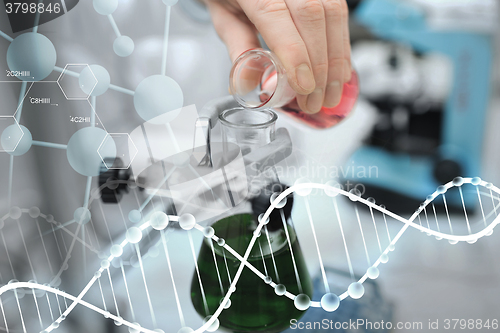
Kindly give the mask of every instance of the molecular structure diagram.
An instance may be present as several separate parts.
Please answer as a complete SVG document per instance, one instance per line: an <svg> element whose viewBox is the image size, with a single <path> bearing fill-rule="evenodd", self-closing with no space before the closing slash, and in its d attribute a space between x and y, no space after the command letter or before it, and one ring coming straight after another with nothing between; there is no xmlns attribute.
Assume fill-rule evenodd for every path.
<svg viewBox="0 0 500 333"><path fill-rule="evenodd" d="M127 133L110 133L96 126L96 99L110 89L131 96L136 112L144 121L166 125L167 131L172 131L168 123L178 116L183 105L183 93L178 84L166 74L168 31L171 8L178 0L161 0L166 8L164 44L161 73L145 78L134 91L111 84L111 78L107 70L100 65L68 64L64 68L56 66L56 49L51 41L34 27L32 32L24 33L14 39L0 31L0 36L10 43L6 57L10 71L20 73L21 87L18 106L13 116L1 116L12 123L1 132L1 151L10 154L8 193L9 212L0 218L0 232L8 221L18 221L24 213L36 220L42 243L44 238L40 230L38 218L49 224L54 235L56 230L68 234L72 240L64 256L60 269L49 268L54 273L49 283L38 283L33 269L33 280L22 282L14 280L0 287L0 307L5 328L8 332L8 320L1 296L13 291L17 306L28 290L33 294L42 333L47 333L57 329L78 304L114 321L116 325L126 325L131 333L141 332L154 333L163 332L157 324L147 283L139 245L146 232L159 232L176 299L178 298L167 243L169 226L176 222L186 232L197 231L236 258L240 265L217 310L203 319L204 323L195 330L185 324L180 304L177 299L180 329L171 330L180 333L214 331L219 328L219 315L231 305L231 298L244 268L248 268L279 296L288 298L302 312L311 307L321 308L329 312L335 311L347 297L359 300L365 293L363 283L368 279L377 279L380 274L378 266L388 262L390 252L395 250L396 244L406 230L411 227L452 244L463 242L473 243L490 234L500 221L498 214L500 189L478 178L458 178L440 187L424 201L411 217L407 219L393 213L370 198L364 199L354 190L347 192L341 189L333 182L318 184L301 179L284 191L273 195L266 212L259 217L259 223L243 256L217 236L213 227L200 225L192 214L169 215L158 209L145 215L145 208L155 197L154 191L138 208L129 212L128 220L135 225L127 228L123 239L114 243L89 282L85 285L76 297L57 288L61 283L61 274L70 267L68 262L76 242L94 252L98 252L78 236L82 228L90 223L92 216L90 209L93 201L99 201L101 189L114 186L121 181L112 181L92 191L90 181L100 173L99 167L103 162L108 169L124 167L106 163L106 158L115 158L119 156L115 140L122 137L133 147L133 143ZM266 225L272 212L285 206L287 196L293 193L307 201L312 189L322 190L332 201L335 216L341 230L349 269L353 282L338 296L330 290L316 236L316 230L311 212L308 211L310 227L314 237L325 289L324 295L318 300L311 300L307 294L292 294L285 285L273 280L249 262L250 253L258 238L266 234ZM32 146L38 146L65 150L69 164L76 172L87 177L84 205L75 209L72 220L62 223L55 221L53 216L43 213L36 207L26 209L11 205L14 157L28 153ZM34 140L28 128L20 124L24 101L33 85L44 80L54 71L61 73L56 83L68 100L83 100L88 102L90 110L90 126L77 130L66 145ZM375 261L371 261L363 238L367 259L367 268L362 278L354 279L354 271L342 227L342 220L336 198L340 195L369 208L378 242L379 254ZM124 283L129 291L121 258L129 247L136 253L144 284L153 327L145 328L134 320L128 320L121 316L115 296L111 272L113 268L122 270ZM112 15L118 6L118 0L93 0L96 13L107 16L116 37L112 47L118 57L129 57L134 52L134 42L130 37L122 35ZM445 195L452 189L458 190L464 210L465 232L452 225ZM469 222L462 189L464 185L472 186L477 193L483 224ZM55 295L60 312L59 316L51 314L51 323L44 326L37 299L46 296L50 293ZM100 281L108 275L116 313L107 310ZM82 299L97 284L103 297L103 309ZM383 247L375 223L376 214L381 215L386 223L388 245ZM434 203L438 198L442 200L448 223L439 224ZM65 90L63 80L76 79L83 94L74 94ZM396 236L391 236L387 228L386 217L401 222L402 227ZM481 194L492 199L491 211L484 210ZM435 228L431 227L428 209L435 215ZM23 331L27 332L21 309L18 305ZM362 235L363 230L357 208L355 211ZM191 249L196 263L191 233L189 235ZM128 294L129 306L133 318L133 303ZM67 226L77 223L76 231L69 230ZM137 186L128 181L122 181L130 187ZM64 300L64 306L60 302L58 296ZM167 180L167 175L158 188Z"/></svg>
<svg viewBox="0 0 500 333"><path fill-rule="evenodd" d="M166 7L166 15L163 60L161 74L148 77L141 82L134 91L111 84L109 72L103 66L83 64L68 64L63 68L56 66L57 53L53 43L45 36L38 32L38 26L34 27L32 32L24 33L14 39L0 31L0 36L10 42L6 58L9 69L22 81L18 107L12 116L1 116L3 121L13 123L1 132L1 151L11 154L11 165L9 179L9 206L11 201L13 164L14 157L24 155L33 145L66 150L69 163L74 170L90 178L99 175L99 165L103 161L110 170L114 166L106 164L105 158L117 158L117 149L115 142L117 137L123 138L133 145L129 135L125 133L108 133L105 128L96 128L96 98L110 89L132 96L136 112L146 121L164 124L178 116L183 105L183 94L179 85L172 78L165 76L169 25L171 8L177 1L162 0ZM52 81L42 81L54 71L62 73L56 82L68 100L83 100L88 102L91 109L90 117L85 121L90 123L90 127L81 129L74 134L66 145L34 140L29 129L20 124L24 101L30 90L36 82L54 82ZM134 49L134 43L130 37L121 35L112 15L118 6L118 0L96 0L93 4L97 13L107 16L116 35L113 45L113 49L117 56L124 57L130 56ZM78 80L82 92L67 91L64 86L68 76ZM85 208L81 208L78 214L88 214ZM85 197L87 203L90 188L88 186ZM128 165L129 167L134 157L132 153ZM79 73L71 69L81 69Z"/></svg>

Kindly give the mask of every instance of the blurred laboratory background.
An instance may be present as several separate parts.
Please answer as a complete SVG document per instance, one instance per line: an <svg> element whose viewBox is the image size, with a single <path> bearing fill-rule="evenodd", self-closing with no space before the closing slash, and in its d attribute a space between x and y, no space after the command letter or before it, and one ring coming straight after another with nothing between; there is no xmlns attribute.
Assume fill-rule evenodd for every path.
<svg viewBox="0 0 500 333"><path fill-rule="evenodd" d="M290 186L300 179L322 184L335 180L347 193L352 189L407 220L438 187L458 177L478 177L500 187L500 28L500 5L497 0L349 0L353 66L359 75L360 93L355 109L337 126L324 130L313 129L279 112L276 128L287 128L293 146L290 156L273 167L281 182ZM199 328L205 319L197 313L191 301L191 287L197 254L205 235L195 230L189 234L173 221L163 235L144 231L139 250L131 246L120 260L104 266L112 245L120 244L135 221L129 216L152 194L128 180L138 180L142 170L176 151L168 131L160 133L149 127L136 112L133 95L110 89L96 99L70 100L56 82L62 73L56 70L43 81L31 85L27 97L50 97L57 106L32 104L25 98L19 123L29 129L34 141L66 145L75 132L90 124L70 122L71 117L87 117L95 108L96 126L110 133L129 133L139 151L133 160L130 147L123 151L132 166L126 170L102 169L103 174L91 178L90 202L84 195L90 179L72 169L65 150L35 145L25 154L12 158L8 152L0 152L0 287L14 281L37 281L78 296L100 267L105 267L99 280L82 300L149 329L177 332L184 326ZM109 73L112 85L133 92L144 79L161 72L166 33L169 41L165 72L182 88L184 107L192 111L193 121L171 126L182 150L192 149L196 115L210 100L227 96L231 63L226 49L213 28L208 12L198 0L179 0L171 9L169 26L166 30L165 0L120 0L112 16L121 34L134 40L133 54L122 58L112 50L116 36L108 16L97 13L91 0L83 0L68 13L39 27L37 31L50 39L58 53L56 66L81 72L86 64L103 66ZM472 242L453 243L411 227L406 229L378 268L379 278L365 281L365 296L357 300L348 296L334 313L311 307L301 321L331 320L338 322L360 319L408 323L423 323L423 332L429 331L428 321L452 319L499 320L500 294L500 231ZM313 300L320 300L325 274L339 295L346 292L351 272L358 278L367 273L366 257L370 255L372 264L406 224L366 207L341 196L337 199L344 229L340 228L330 197L315 190L305 199L295 196L291 217L314 288ZM7 332L35 332L55 330L61 332L138 332L79 304L59 325L51 324L65 311L71 300L26 288L1 294L0 330ZM477 233L495 218L498 204L485 186L479 204L473 185L465 184L463 198L452 192L445 210L442 200L418 215L421 224L439 232L438 222L459 230L467 223ZM12 116L19 105L20 80L0 81L1 117ZM160 208L173 215L170 198L159 195L144 210ZM77 224L75 210L88 203L91 218L88 224ZM7 15L0 9L0 30L14 39L26 31L12 34ZM8 70L6 56L10 41L0 37L0 70ZM360 224L366 225L365 237L385 237L382 243L360 241ZM362 329L358 332L405 332L413 329ZM345 241L350 248L353 273L346 264ZM148 147L161 147L154 160ZM108 180L121 180L125 182L105 187ZM165 261L164 243L167 243L170 262ZM304 329L294 331L317 332L322 329ZM311 209L316 233L311 226Z"/></svg>

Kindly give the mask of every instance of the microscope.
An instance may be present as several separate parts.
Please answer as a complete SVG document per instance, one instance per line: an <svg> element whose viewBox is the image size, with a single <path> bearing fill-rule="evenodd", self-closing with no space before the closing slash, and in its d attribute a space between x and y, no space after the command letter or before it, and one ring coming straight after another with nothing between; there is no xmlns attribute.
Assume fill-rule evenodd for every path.
<svg viewBox="0 0 500 333"><path fill-rule="evenodd" d="M436 24L428 8L422 5L423 1L379 0L366 0L358 2L354 13L356 21L369 30L371 34L396 45L410 46L417 55L438 54L448 59L452 73L449 95L441 104L427 103L418 95L408 99L398 97L396 92L401 88L396 83L387 94L367 98L378 108L380 121L374 128L368 141L353 154L347 164L350 168L376 166L378 171L375 176L360 178L355 174L347 174L342 181L363 185L365 197L373 197L395 212L413 212L425 198L439 186L458 176L473 177L481 175L481 153L485 119L488 108L492 59L492 35L487 29L469 29L465 23L460 27L450 27L445 24ZM396 52L389 52L387 59L389 66L396 72L400 65ZM450 209L462 209L460 198L455 197L449 199ZM465 195L466 209L474 209L474 197ZM358 68L363 93L363 70ZM377 68L372 68L370 75L377 75Z"/></svg>

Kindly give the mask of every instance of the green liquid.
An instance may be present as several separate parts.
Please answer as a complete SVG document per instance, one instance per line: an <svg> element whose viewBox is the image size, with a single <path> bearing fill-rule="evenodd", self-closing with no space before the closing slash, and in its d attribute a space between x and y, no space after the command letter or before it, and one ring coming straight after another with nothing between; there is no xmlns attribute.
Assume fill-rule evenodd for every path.
<svg viewBox="0 0 500 333"><path fill-rule="evenodd" d="M220 326L236 332L279 332L286 329L290 326L290 320L300 318L304 312L296 309L293 301L285 296L278 296L272 287L266 283L246 266L243 270L236 286L236 290L230 297L231 303L230 307L222 311L219 317ZM268 233L272 243L270 247L264 228L261 235L254 244L248 262L265 275L264 261L268 274L276 284L280 283L286 286L287 290L296 295L302 292L312 298L312 283L294 230L291 226L287 226L291 245L301 285L303 291L299 290L289 246L284 229ZM230 283L227 270L233 280L241 262L210 239L205 239L202 244L198 259L198 265L208 307L209 313L206 313L199 282L196 270L194 273L191 288L191 298L196 311L203 317L214 313L228 290ZM229 217L221 220L212 225L217 236L224 239L228 245L243 257L253 235L257 223L251 214L242 214ZM212 242L224 292L222 295L210 242ZM273 254L279 279L276 275L271 254ZM261 249L265 256L261 255Z"/></svg>

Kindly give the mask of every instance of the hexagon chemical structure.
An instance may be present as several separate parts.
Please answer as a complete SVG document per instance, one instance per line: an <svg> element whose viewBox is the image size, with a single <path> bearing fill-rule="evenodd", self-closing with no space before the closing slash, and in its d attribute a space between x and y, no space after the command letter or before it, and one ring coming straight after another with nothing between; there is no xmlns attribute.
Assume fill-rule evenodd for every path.
<svg viewBox="0 0 500 333"><path fill-rule="evenodd" d="M29 93L34 83L35 82L25 82L27 83L25 84L30 83L26 88L24 95L21 100L16 99L13 101L8 101L2 100L2 110L14 110L13 115L12 113L4 114L0 114L0 116L13 116L15 117L21 107L25 101L25 100ZM24 82L20 81L14 81L10 82L2 81L1 83L0 81L0 86L4 85L12 84L16 85L16 89L19 85L19 89L22 89L21 86Z"/></svg>
<svg viewBox="0 0 500 333"><path fill-rule="evenodd" d="M13 115L15 117L19 110L23 105L25 100L29 93L35 82L31 82L31 83L27 89L26 90L23 97L22 101L19 102L15 112Z"/></svg>
<svg viewBox="0 0 500 333"><path fill-rule="evenodd" d="M97 85L98 81L88 64L67 64L62 72L56 82L60 88L67 100L88 100L88 99ZM95 80L92 87L90 88L88 93L85 93L82 89L79 84L79 79L80 73L85 67L89 69L92 76ZM81 69L77 72L71 69L73 68L79 68ZM72 77L70 79L74 81L69 81L68 77Z"/></svg>
<svg viewBox="0 0 500 333"><path fill-rule="evenodd" d="M129 169L132 163L138 152L138 150L132 139L128 133L108 133L99 147L97 151L107 169L110 170ZM102 156L100 152L101 148L105 145L106 141L111 139L115 141L117 151L115 160L112 165L109 165L109 161L106 156ZM118 163L118 157L123 163L124 164Z"/></svg>
<svg viewBox="0 0 500 333"><path fill-rule="evenodd" d="M12 150L5 150L1 144L0 145L0 152L4 152L11 153L15 151L21 140L25 134L21 127L14 116L0 116L0 136L6 128L10 125L16 125L19 130L20 134L19 135L16 143ZM11 119L13 123L8 125L4 125L6 124L4 123L9 121L9 119Z"/></svg>

